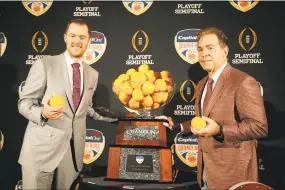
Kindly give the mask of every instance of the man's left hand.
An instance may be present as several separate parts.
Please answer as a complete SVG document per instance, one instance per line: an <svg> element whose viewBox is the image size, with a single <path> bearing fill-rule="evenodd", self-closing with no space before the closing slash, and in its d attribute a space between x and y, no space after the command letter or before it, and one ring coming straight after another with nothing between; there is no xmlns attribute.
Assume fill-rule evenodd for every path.
<svg viewBox="0 0 285 190"><path fill-rule="evenodd" d="M203 136L207 137L217 135L215 134L219 133L220 129L220 125L219 125L213 120L207 117L203 116L201 117L205 120L207 124L205 128L198 130L192 127L191 126L191 130L193 133L194 134L199 136Z"/></svg>

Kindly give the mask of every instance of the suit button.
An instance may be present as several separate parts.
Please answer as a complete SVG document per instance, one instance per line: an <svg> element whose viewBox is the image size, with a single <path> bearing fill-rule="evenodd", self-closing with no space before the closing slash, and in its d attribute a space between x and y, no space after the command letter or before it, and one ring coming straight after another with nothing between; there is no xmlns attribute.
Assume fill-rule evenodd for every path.
<svg viewBox="0 0 285 190"><path fill-rule="evenodd" d="M68 134L67 139L71 139L71 136L69 135Z"/></svg>

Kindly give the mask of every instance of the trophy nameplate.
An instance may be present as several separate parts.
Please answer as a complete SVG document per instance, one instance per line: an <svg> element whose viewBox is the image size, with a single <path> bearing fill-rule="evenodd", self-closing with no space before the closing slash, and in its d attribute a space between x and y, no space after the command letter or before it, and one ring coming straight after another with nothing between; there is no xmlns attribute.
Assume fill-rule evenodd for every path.
<svg viewBox="0 0 285 190"><path fill-rule="evenodd" d="M116 138L116 144L119 145L137 145L158 146L166 146L167 143L166 138L166 127L162 125L162 122L168 122L167 120L147 119L129 119L125 118L123 119L119 119L118 124L118 126Z"/></svg>
<svg viewBox="0 0 285 190"><path fill-rule="evenodd" d="M125 181L123 180L144 181L167 182L172 182L172 155L170 147L140 146L116 145L111 145L109 151L109 156L107 174L107 180L118 180Z"/></svg>

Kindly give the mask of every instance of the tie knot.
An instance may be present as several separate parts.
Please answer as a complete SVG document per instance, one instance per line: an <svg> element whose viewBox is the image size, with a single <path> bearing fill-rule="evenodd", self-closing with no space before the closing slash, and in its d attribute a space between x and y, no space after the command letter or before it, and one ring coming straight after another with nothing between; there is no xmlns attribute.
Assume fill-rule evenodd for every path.
<svg viewBox="0 0 285 190"><path fill-rule="evenodd" d="M210 77L208 80L208 85L211 85L212 86L214 82L214 80Z"/></svg>
<svg viewBox="0 0 285 190"><path fill-rule="evenodd" d="M78 63L73 63L72 65L73 69L78 69L80 66L80 64Z"/></svg>

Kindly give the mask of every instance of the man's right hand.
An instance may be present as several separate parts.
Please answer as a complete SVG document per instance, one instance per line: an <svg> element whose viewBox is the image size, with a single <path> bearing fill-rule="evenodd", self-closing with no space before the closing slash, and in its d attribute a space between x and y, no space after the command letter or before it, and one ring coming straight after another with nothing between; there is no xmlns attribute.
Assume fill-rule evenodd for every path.
<svg viewBox="0 0 285 190"><path fill-rule="evenodd" d="M64 111L64 107L63 106L56 108L51 107L50 104L49 106L47 101L44 105L44 107L42 111L43 116L48 119L55 119L53 120L60 118L58 117L62 117L61 116Z"/></svg>
<svg viewBox="0 0 285 190"><path fill-rule="evenodd" d="M170 117L168 117L163 115L161 116L156 116L155 119L163 119L168 120L169 123L163 122L163 124L164 126L170 128L168 129L173 130L174 124L174 120Z"/></svg>

